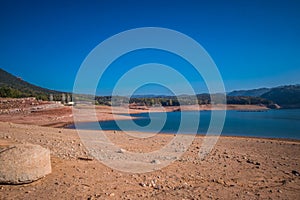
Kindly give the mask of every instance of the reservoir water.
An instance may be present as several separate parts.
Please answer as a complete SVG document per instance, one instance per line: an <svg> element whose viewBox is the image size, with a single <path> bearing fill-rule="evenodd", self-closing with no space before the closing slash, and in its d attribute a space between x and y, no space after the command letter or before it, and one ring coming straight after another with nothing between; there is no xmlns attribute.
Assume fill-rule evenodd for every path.
<svg viewBox="0 0 300 200"><path fill-rule="evenodd" d="M221 135L230 136L248 136L253 137L276 138L300 139L300 109L281 109L279 110L271 110L260 112L246 112L230 110L226 112L226 117L224 126ZM136 125L141 126L142 130L150 132L157 131L157 127L146 127L150 122L154 124L160 124L164 115L166 115L166 121L158 132L163 133L171 133L173 134L177 132L179 127L182 114L179 112L171 112L167 113L151 113L151 120L148 113L134 114L131 115L138 118L133 120L136 126L132 126L132 120L121 120L117 122L121 124L122 130L131 131L137 131ZM102 122L82 122L75 127L81 129L98 129L98 123L100 124L102 130L121 130L117 123L114 121L106 121ZM206 134L211 118L211 111L200 111L200 121L196 129L198 134ZM192 123L199 111L184 111L184 116ZM191 133L194 129L190 126L184 126L180 133ZM69 128L75 128L72 124ZM214 111L218 114L219 111Z"/></svg>

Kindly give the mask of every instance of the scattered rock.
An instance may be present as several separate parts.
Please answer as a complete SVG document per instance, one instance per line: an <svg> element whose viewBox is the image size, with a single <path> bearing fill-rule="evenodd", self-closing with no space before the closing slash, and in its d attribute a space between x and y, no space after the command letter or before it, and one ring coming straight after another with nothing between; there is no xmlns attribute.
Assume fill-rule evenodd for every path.
<svg viewBox="0 0 300 200"><path fill-rule="evenodd" d="M140 186L145 187L146 187L146 184L144 183L139 183Z"/></svg>
<svg viewBox="0 0 300 200"><path fill-rule="evenodd" d="M26 144L11 144L13 145L0 146L0 183L11 184L18 184L29 183L37 180L52 172L51 171L50 151L38 145Z"/></svg>
<svg viewBox="0 0 300 200"><path fill-rule="evenodd" d="M215 182L222 185L225 185L225 181L221 179L219 179Z"/></svg>
<svg viewBox="0 0 300 200"><path fill-rule="evenodd" d="M112 197L116 195L114 193L110 193L109 196Z"/></svg>
<svg viewBox="0 0 300 200"><path fill-rule="evenodd" d="M161 164L161 162L159 160L155 159L156 160L152 160L151 163L154 164Z"/></svg>
<svg viewBox="0 0 300 200"><path fill-rule="evenodd" d="M91 157L76 157L80 160L91 161L94 159Z"/></svg>
<svg viewBox="0 0 300 200"><path fill-rule="evenodd" d="M154 189L159 190L163 189L162 188L162 186L158 185L154 186Z"/></svg>
<svg viewBox="0 0 300 200"><path fill-rule="evenodd" d="M127 151L124 149L120 149L116 152L119 153L125 153Z"/></svg>
<svg viewBox="0 0 300 200"><path fill-rule="evenodd" d="M245 162L252 164L259 166L260 166L260 163L258 162L252 161L254 160L247 159L247 161Z"/></svg>
<svg viewBox="0 0 300 200"><path fill-rule="evenodd" d="M298 171L294 170L292 170L292 174L296 176L300 176L300 173Z"/></svg>

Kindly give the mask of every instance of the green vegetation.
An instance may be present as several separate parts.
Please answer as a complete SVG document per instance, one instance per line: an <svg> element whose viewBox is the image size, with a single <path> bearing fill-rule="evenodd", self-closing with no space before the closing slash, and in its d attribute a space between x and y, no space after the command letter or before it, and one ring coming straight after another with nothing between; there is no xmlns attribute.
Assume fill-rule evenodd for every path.
<svg viewBox="0 0 300 200"><path fill-rule="evenodd" d="M44 100L50 100L50 95L52 95L54 101L61 101L62 99L62 92L51 90L36 86L25 81L1 69L0 70L0 97L20 98L27 97L36 97L37 99Z"/></svg>
<svg viewBox="0 0 300 200"><path fill-rule="evenodd" d="M0 88L0 96L2 97L6 97L17 98L26 97L26 94L24 94L18 90L16 89L11 88L6 86L4 86Z"/></svg>

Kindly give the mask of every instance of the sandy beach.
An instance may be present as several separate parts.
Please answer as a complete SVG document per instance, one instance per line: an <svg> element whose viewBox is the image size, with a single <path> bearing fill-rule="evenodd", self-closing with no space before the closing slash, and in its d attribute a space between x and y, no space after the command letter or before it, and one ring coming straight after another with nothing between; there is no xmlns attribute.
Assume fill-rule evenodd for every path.
<svg viewBox="0 0 300 200"><path fill-rule="evenodd" d="M80 139L76 130L61 128L62 126L72 122L72 112L71 107L60 107L51 109L46 109L30 113L4 114L0 115L0 144L9 142L16 143L28 143L40 145L51 150L52 173L44 178L32 183L23 185L0 185L0 199L130 199L297 199L300 195L300 177L293 172L300 172L300 141L294 140L265 139L236 137L220 137L210 154L203 160L199 158L198 153L203 141L203 136L197 136L186 152L174 162L167 166L158 170L146 173L134 173L119 171L109 167L92 156ZM123 151L145 153L160 149L172 140L174 135L162 134L147 138L138 138L130 136L120 131L105 131L106 136ZM98 106L96 110L99 120L112 120L111 110L107 107ZM119 108L120 114L125 112L124 108ZM132 112L145 112L141 110L132 110ZM88 136L92 131L84 131ZM247 106L239 109L252 109ZM153 163L153 168L160 163ZM161 158L162 163L166 158ZM121 119L126 116L119 116Z"/></svg>

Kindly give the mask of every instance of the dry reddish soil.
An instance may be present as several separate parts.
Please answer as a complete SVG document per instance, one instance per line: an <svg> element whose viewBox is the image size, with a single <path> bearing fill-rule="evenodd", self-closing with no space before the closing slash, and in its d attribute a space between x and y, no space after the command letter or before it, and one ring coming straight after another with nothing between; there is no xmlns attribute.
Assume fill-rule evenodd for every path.
<svg viewBox="0 0 300 200"><path fill-rule="evenodd" d="M217 143L205 159L201 160L198 155L203 140L203 136L197 136L186 152L174 162L160 170L159 165L168 157L163 157L156 162L148 161L158 170L146 173L123 172L110 168L103 163L92 157L79 137L76 130L61 128L46 127L61 123L61 125L72 122L72 112L70 107L60 107L62 108L48 109L32 113L22 114L0 115L0 124L0 142L5 142L38 144L51 150L52 174L32 183L23 185L0 185L0 199L182 199L299 199L300 193L300 178L299 174L300 168L300 141L233 137L220 137ZM122 150L115 155L120 155L123 151L145 153L160 149L172 140L175 135L166 135L162 134L147 138L139 138L128 135L120 131L106 131L106 136ZM106 107L97 107L97 116L105 120L111 119L111 110ZM124 163L128 162L119 157L112 158ZM87 136L96 131L83 131Z"/></svg>

